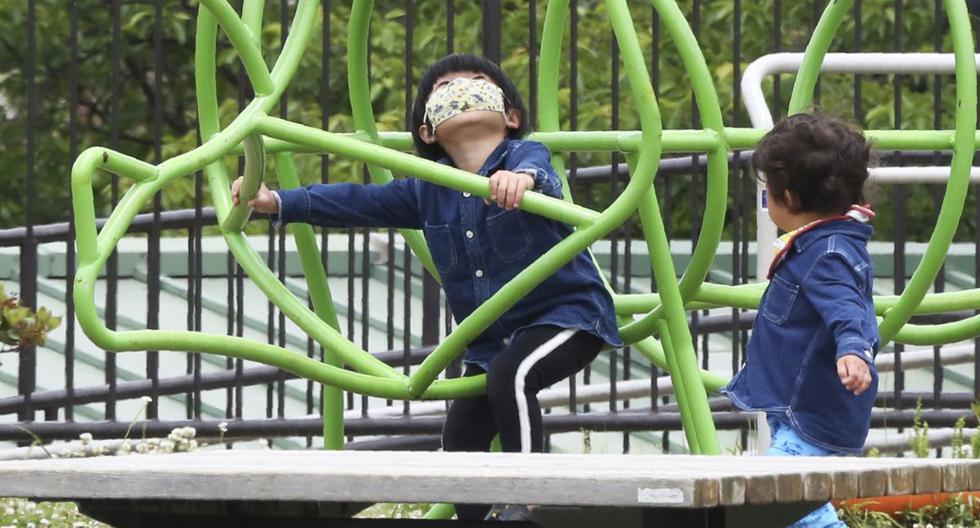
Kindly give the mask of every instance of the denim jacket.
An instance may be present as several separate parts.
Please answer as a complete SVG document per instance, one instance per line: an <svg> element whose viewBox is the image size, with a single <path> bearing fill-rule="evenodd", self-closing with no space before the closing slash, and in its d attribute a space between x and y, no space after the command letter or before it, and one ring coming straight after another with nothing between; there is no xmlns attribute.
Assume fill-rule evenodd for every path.
<svg viewBox="0 0 980 528"><path fill-rule="evenodd" d="M300 222L329 227L392 227L422 229L455 319L462 321L511 279L572 232L568 225L516 209L508 211L494 204L486 205L483 198L413 178L403 178L384 185L336 184L315 184L300 189L279 191L281 221ZM621 346L612 299L587 252L582 252L527 294L467 347L465 360L486 370L490 362L518 331L532 326L547 325L585 330L613 346ZM550 163L550 153L544 145L533 141L504 140L490 155L477 174L486 176L500 169L533 174L536 191L557 198L562 198L561 182ZM439 163L452 164L447 157Z"/></svg>
<svg viewBox="0 0 980 528"><path fill-rule="evenodd" d="M762 298L748 347L746 364L723 390L738 408L761 411L786 419L803 438L817 445L839 453L860 453L869 429L871 412L877 390L878 378L874 365L879 339L872 298L873 267L866 246L872 231L870 226L849 220L838 220L821 225L799 235L778 267ZM870 387L858 397L847 390L838 379L836 359L852 353L867 362L873 378Z"/></svg>

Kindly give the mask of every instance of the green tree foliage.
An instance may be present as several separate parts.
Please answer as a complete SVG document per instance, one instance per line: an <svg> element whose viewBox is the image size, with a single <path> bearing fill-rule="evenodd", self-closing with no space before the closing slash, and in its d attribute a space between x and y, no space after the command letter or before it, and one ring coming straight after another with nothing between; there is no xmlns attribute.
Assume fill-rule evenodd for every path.
<svg viewBox="0 0 980 528"><path fill-rule="evenodd" d="M66 220L69 211L70 115L78 119L78 149L103 144L151 162L184 153L198 145L193 66L195 21L198 5L194 0L163 0L159 25L155 2L120 1L118 61L113 51L113 2L78 2L77 105L70 106L71 34L70 4L59 0L37 0L36 104L34 177L38 195L33 218L38 223ZM371 98L381 130L406 130L406 107L414 93L414 85L426 65L451 50L480 54L480 2L454 2L452 44L446 32L446 2L414 2L410 73L406 71L406 1L377 0L374 11L371 38ZM680 3L697 36L710 69L728 127L749 125L736 89L739 75L753 59L772 51L802 51L825 1L781 2L780 25L774 29L774 0L740 3L741 60L734 57L734 1L702 0L696 17L690 0ZM574 128L582 130L632 129L638 126L623 68L614 68L614 43L601 0L578 1L577 78L571 79L571 50L566 29L561 86L562 129L572 130L572 86L578 97ZM853 76L827 75L821 81L818 104L825 110L870 128L952 128L954 103L952 77L865 75L855 88ZM353 131L346 78L347 29L351 4L333 1L325 18L321 7L311 42L279 112L292 120L338 132ZM0 208L0 228L22 225L26 174L27 86L27 2L12 2L0 14L0 173L6 185ZM658 93L665 129L700 128L689 81L671 38L647 2L630 4ZM942 189L917 186L901 191L883 188L874 195L880 212L876 225L879 239L894 236L894 192L906 193L907 238L924 241L930 233ZM530 15L526 2L503 1L502 64L527 98L531 87ZM936 21L933 1L904 5L899 38L902 51L950 51L946 21ZM217 79L223 124L230 122L252 95L233 51L222 35L219 43ZM895 51L897 22L891 0L861 1L861 50ZM693 186L682 176L663 186L674 237L689 236L700 215L692 193L703 193L703 173ZM300 154L296 158L305 181L363 181L363 167L347 160ZM261 42L269 65L278 57L285 22L291 22L292 12L283 17L278 2L267 2ZM195 182L191 176L171 184L162 192L162 208L173 209L194 206ZM794 75L765 81L770 105L784 114ZM607 183L587 188L577 184L573 190L580 202L602 208L615 193ZM848 18L839 32L833 51L856 51L854 20ZM111 210L112 184L108 176L96 181L100 215ZM739 189L733 181L731 196L752 203L753 176L746 173ZM575 162L580 166L611 163L609 154L580 153ZM966 214L958 237L973 236L972 214ZM536 34L539 38L548 2L538 2ZM941 113L933 114L934 97L942 99ZM155 36L161 43L159 61L154 53ZM237 172L238 160L228 159L229 170ZM210 201L205 183L203 203ZM324 20L329 31L324 43ZM412 77L406 90L406 72Z"/></svg>

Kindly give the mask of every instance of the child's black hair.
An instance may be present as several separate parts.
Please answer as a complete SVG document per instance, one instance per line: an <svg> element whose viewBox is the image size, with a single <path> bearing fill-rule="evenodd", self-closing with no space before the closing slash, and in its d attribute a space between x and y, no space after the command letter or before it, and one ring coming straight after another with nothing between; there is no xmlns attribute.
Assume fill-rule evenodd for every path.
<svg viewBox="0 0 980 528"><path fill-rule="evenodd" d="M427 144L422 140L418 131L425 118L425 107L437 79L449 73L467 71L478 72L487 75L503 92L506 111L517 110L520 115L518 128L508 128L508 138L521 139L529 132L527 112L522 99L515 85L494 62L484 58L466 54L452 54L441 59L430 66L421 77L412 110L412 120L411 133L418 153L421 157L432 160L437 160L447 155L438 143Z"/></svg>
<svg viewBox="0 0 980 528"><path fill-rule="evenodd" d="M865 204L864 185L868 176L868 165L870 157L870 146L859 131L838 120L823 115L800 113L780 121L760 141L752 157L753 165L767 185L770 199L784 205L784 191L789 190L797 197L799 204L793 212L813 212L823 214L843 213L853 204Z"/></svg>

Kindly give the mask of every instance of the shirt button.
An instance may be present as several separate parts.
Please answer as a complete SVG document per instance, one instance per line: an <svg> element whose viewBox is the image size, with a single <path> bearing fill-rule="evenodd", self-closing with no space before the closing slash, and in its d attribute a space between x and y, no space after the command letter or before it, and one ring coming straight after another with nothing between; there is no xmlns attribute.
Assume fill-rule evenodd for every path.
<svg viewBox="0 0 980 528"><path fill-rule="evenodd" d="M471 230L467 230L465 233L466 238L471 239L474 237L474 232Z"/></svg>
<svg viewBox="0 0 980 528"><path fill-rule="evenodd" d="M478 270L475 271L475 276L479 278L479 277L483 277L484 274L483 270L478 269Z"/></svg>
<svg viewBox="0 0 980 528"><path fill-rule="evenodd" d="M468 198L471 196L471 193L467 192L463 192L462 195L463 197Z"/></svg>

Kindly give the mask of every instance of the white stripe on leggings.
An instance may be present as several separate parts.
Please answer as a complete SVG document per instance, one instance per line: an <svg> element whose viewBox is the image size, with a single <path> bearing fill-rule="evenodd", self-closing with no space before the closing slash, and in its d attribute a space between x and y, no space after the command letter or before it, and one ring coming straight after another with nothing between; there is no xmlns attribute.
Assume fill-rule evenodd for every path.
<svg viewBox="0 0 980 528"><path fill-rule="evenodd" d="M521 453L530 453L532 444L530 421L527 398L524 392L525 379L531 368L539 361L570 339L578 330L574 329L565 329L541 345L524 359L518 367L515 378L515 396L518 409L518 414L521 437Z"/></svg>

